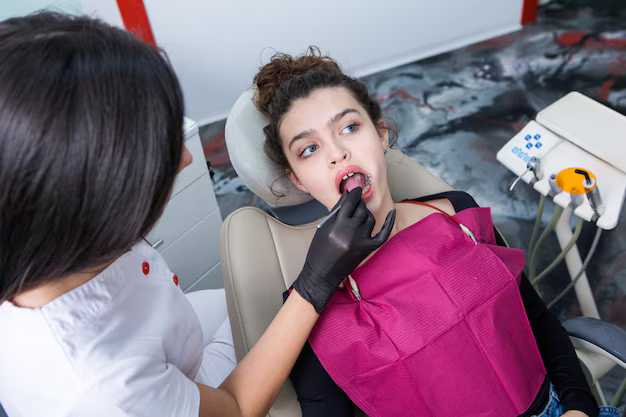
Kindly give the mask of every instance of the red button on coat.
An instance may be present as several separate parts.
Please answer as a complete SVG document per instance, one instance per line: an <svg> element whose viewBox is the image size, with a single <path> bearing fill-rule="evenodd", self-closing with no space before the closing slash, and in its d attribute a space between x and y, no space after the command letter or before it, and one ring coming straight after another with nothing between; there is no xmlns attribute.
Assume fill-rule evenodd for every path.
<svg viewBox="0 0 626 417"><path fill-rule="evenodd" d="M178 279L177 275L173 275L173 280L176 285L177 287L178 285Z"/></svg>
<svg viewBox="0 0 626 417"><path fill-rule="evenodd" d="M144 261L142 264L142 270L145 275L148 275L150 270L150 267L148 263Z"/></svg>

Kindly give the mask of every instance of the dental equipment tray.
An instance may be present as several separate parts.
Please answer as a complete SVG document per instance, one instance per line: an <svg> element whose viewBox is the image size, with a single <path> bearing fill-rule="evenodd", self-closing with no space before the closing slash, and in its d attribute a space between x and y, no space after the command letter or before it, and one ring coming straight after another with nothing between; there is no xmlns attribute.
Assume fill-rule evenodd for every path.
<svg viewBox="0 0 626 417"><path fill-rule="evenodd" d="M590 171L596 176L598 189L605 206L604 211L597 220L597 226L607 230L613 229L617 224L626 192L626 117L615 111L577 92L572 92L538 113L536 121L531 121L498 152L497 159L518 176L525 174L520 178L527 183L532 183L535 190L547 196L551 193L549 177L567 168L581 168ZM588 221L592 221L595 213L585 198L583 202L574 210L574 214ZM569 193L561 192L554 196L554 202L564 208L570 205L572 201ZM533 156L541 159L541 168L537 176L532 172L526 172L528 162Z"/></svg>

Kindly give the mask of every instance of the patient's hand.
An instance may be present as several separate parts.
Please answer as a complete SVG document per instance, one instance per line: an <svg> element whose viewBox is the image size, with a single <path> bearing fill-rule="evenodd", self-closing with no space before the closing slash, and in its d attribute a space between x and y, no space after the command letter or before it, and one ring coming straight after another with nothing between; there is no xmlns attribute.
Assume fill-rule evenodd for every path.
<svg viewBox="0 0 626 417"><path fill-rule="evenodd" d="M588 415L580 411L576 410L570 410L563 414L562 413L562 417L589 417Z"/></svg>

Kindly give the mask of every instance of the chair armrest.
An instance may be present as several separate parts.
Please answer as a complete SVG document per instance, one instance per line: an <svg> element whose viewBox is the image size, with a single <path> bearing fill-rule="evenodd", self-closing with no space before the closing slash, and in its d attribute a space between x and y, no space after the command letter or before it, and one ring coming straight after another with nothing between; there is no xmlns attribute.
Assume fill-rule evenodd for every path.
<svg viewBox="0 0 626 417"><path fill-rule="evenodd" d="M595 352L601 354L626 369L626 331L615 325L598 319L587 317L580 317L566 321L563 325L570 337L585 342L586 345L590 344L595 346Z"/></svg>

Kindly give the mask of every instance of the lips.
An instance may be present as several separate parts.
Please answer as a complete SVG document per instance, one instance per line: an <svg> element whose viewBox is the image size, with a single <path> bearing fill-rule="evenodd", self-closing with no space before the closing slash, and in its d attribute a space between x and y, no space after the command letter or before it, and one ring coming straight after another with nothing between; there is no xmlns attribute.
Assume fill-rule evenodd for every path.
<svg viewBox="0 0 626 417"><path fill-rule="evenodd" d="M355 165L351 165L345 168L344 168L337 173L335 180L336 190L340 195L342 191L342 181L350 181L351 189L355 188L355 183L360 183L357 185L365 189L371 181L371 176L365 171L359 167ZM361 174L362 174L362 177L359 175L358 178L354 178L354 174Z"/></svg>

